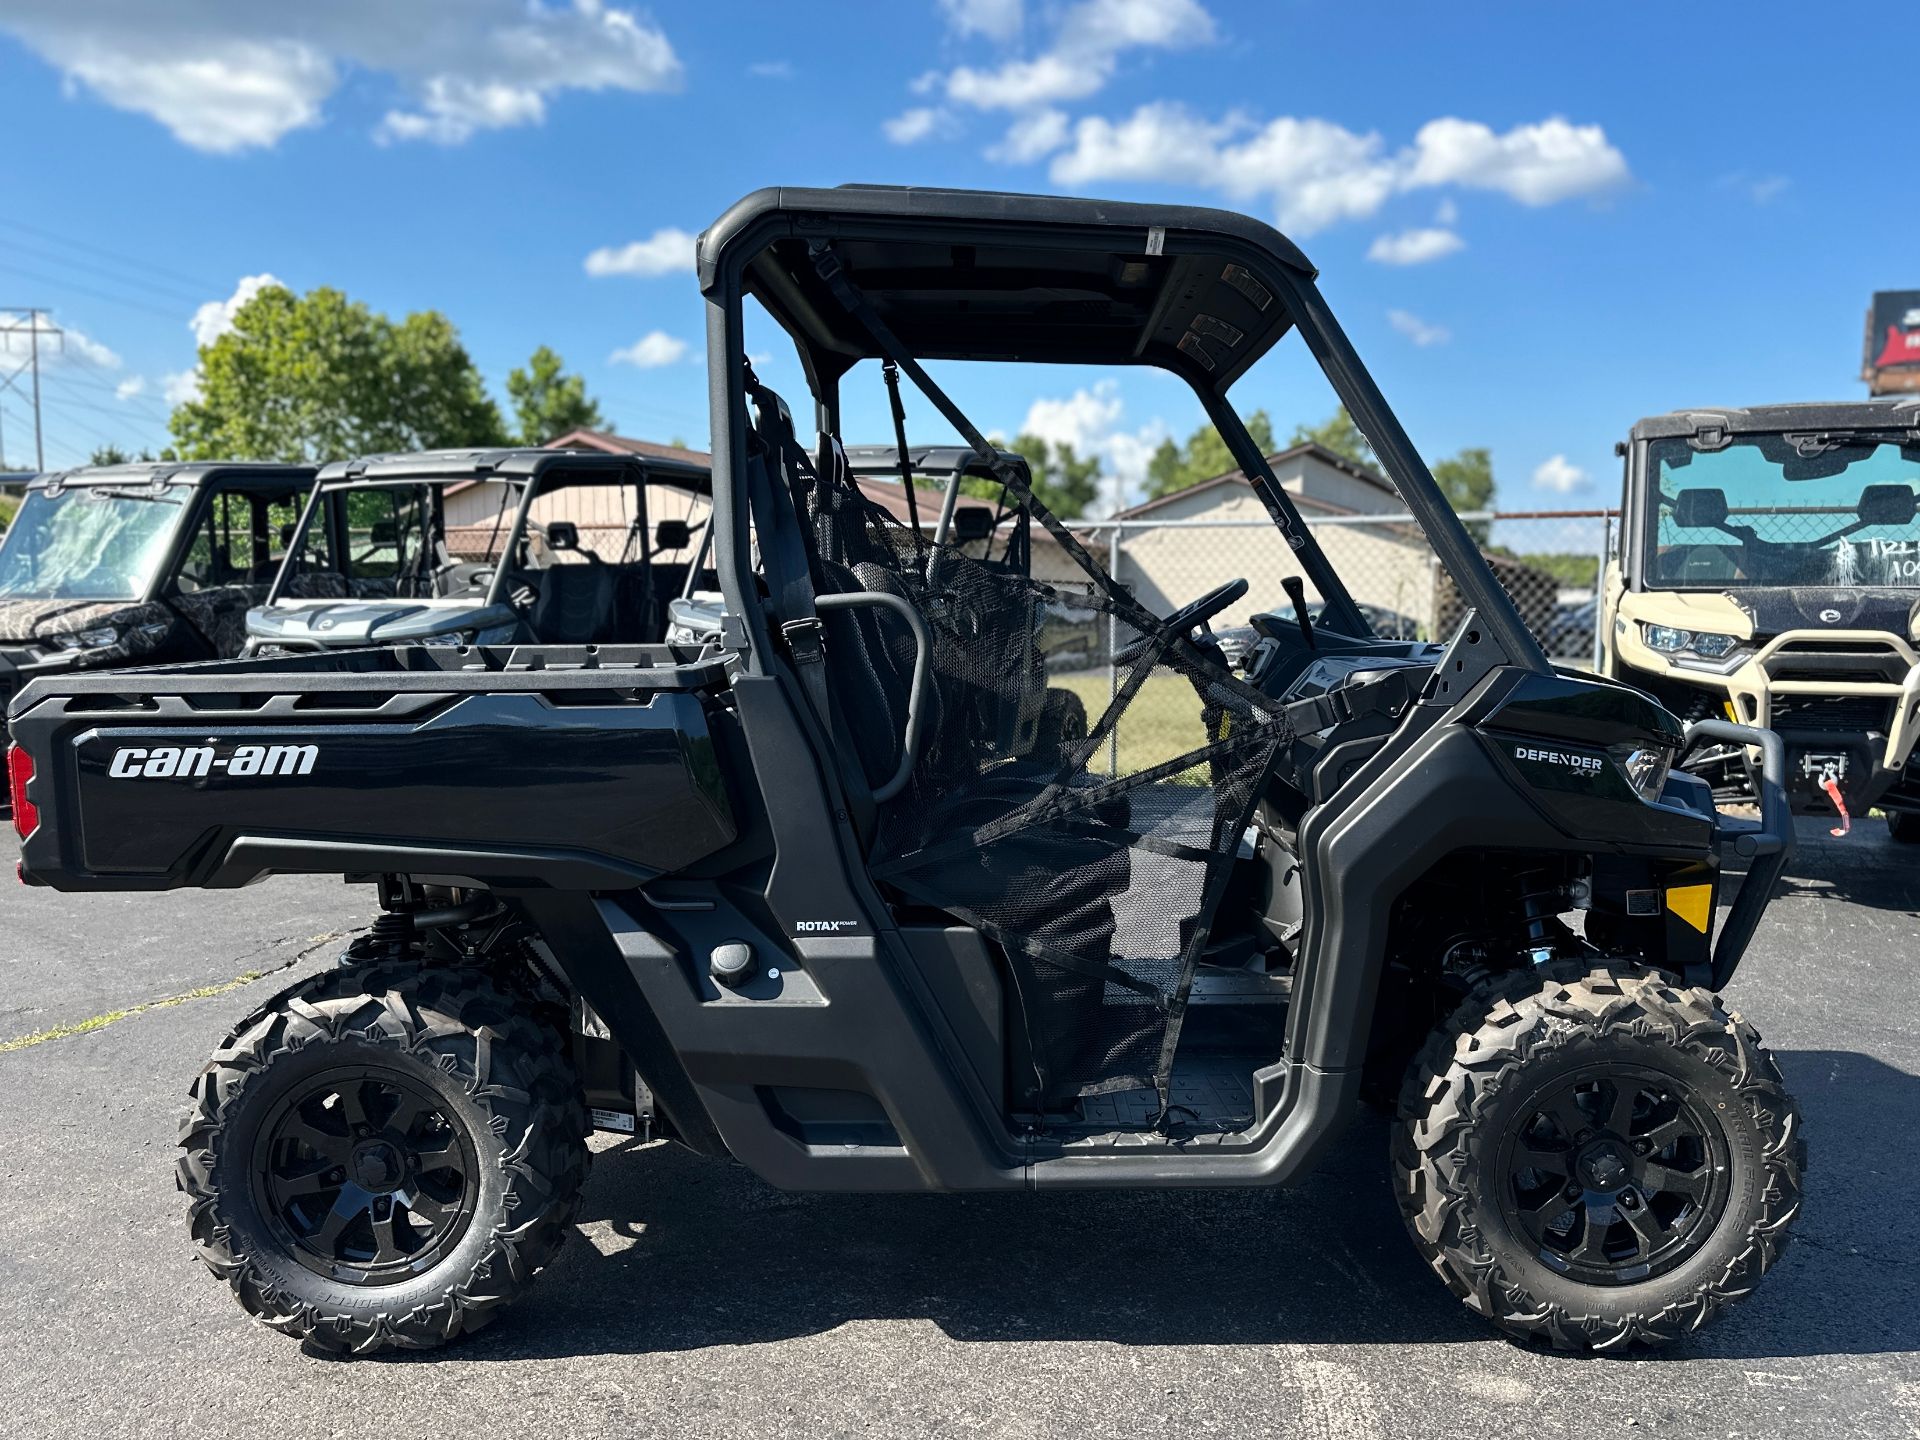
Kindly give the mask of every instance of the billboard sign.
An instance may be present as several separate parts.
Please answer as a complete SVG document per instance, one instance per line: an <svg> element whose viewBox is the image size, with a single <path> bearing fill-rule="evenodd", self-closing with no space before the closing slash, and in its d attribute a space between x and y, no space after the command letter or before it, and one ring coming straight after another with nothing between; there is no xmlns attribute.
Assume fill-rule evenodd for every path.
<svg viewBox="0 0 1920 1440"><path fill-rule="evenodd" d="M1920 290L1876 292L1868 313L1863 373L1873 395L1920 390Z"/></svg>

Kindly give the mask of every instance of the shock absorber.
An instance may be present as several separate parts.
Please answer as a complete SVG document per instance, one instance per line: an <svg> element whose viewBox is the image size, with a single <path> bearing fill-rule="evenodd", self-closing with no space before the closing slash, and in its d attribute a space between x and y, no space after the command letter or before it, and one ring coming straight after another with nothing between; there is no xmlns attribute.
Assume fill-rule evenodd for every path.
<svg viewBox="0 0 1920 1440"><path fill-rule="evenodd" d="M1520 949L1534 963L1539 964L1552 959L1567 931L1559 917L1568 902L1564 886L1556 876L1544 871L1527 871L1517 877L1520 926Z"/></svg>

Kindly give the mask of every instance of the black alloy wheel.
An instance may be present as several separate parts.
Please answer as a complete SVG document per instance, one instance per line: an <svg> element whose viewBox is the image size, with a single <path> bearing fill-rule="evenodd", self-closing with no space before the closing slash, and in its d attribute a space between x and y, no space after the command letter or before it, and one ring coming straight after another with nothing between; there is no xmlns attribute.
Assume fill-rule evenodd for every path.
<svg viewBox="0 0 1920 1440"><path fill-rule="evenodd" d="M1633 1284L1674 1268L1704 1245L1724 1210L1729 1172L1726 1134L1716 1119L1676 1093L1674 1081L1651 1070L1605 1067L1563 1078L1526 1104L1530 1117L1506 1140L1499 1168L1502 1206L1515 1231L1531 1238L1543 1263L1582 1282L1603 1285Z"/></svg>
<svg viewBox="0 0 1920 1440"><path fill-rule="evenodd" d="M471 1140L435 1096L398 1074L365 1071L327 1076L288 1099L262 1129L256 1174L261 1209L299 1263L331 1278L360 1286L384 1284L411 1277L437 1263L459 1240L472 1219L479 1193L479 1169Z"/></svg>

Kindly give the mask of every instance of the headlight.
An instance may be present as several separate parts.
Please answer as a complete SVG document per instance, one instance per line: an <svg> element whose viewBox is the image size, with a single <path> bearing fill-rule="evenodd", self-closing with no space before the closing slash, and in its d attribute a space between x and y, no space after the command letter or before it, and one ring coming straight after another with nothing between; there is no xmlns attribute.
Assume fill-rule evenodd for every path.
<svg viewBox="0 0 1920 1440"><path fill-rule="evenodd" d="M1644 642L1652 650L1666 654L1688 653L1710 661L1720 661L1733 654L1741 642L1735 636L1714 632L1699 632L1643 622L1642 629Z"/></svg>
<svg viewBox="0 0 1920 1440"><path fill-rule="evenodd" d="M1649 648L1664 653L1678 652L1686 648L1691 638L1690 632L1661 625L1645 624L1643 628L1644 639Z"/></svg>
<svg viewBox="0 0 1920 1440"><path fill-rule="evenodd" d="M62 650L75 651L86 649L104 649L118 644L122 637L118 629L111 627L102 627L94 629L51 637L54 644Z"/></svg>
<svg viewBox="0 0 1920 1440"><path fill-rule="evenodd" d="M1610 752L1631 786L1644 801L1657 801L1663 790L1673 761L1673 751L1665 746L1623 744L1611 747Z"/></svg>

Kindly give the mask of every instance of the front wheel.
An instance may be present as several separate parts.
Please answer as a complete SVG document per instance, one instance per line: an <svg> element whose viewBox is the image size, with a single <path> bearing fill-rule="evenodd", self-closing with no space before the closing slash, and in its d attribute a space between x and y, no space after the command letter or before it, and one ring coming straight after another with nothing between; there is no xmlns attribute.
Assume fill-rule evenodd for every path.
<svg viewBox="0 0 1920 1440"><path fill-rule="evenodd" d="M1907 844L1920 844L1920 812L1890 810L1886 812L1887 825L1890 837L1897 842Z"/></svg>
<svg viewBox="0 0 1920 1440"><path fill-rule="evenodd" d="M582 1092L561 1042L479 973L392 964L339 969L302 981L245 1019L196 1080L182 1134L177 1180L190 1199L190 1236L203 1261L259 1320L324 1350L359 1353L434 1346L484 1325L553 1259L570 1225L587 1165Z"/></svg>
<svg viewBox="0 0 1920 1440"><path fill-rule="evenodd" d="M1669 1341L1701 1328L1721 1309L1747 1294L1779 1256L1800 1202L1804 1153L1799 1118L1774 1062L1752 1029L1703 989L1683 987L1652 971L1561 963L1483 985L1432 1037L1409 1074L1393 1136L1392 1159L1400 1206L1417 1248L1466 1306L1515 1337L1570 1350L1608 1350Z"/></svg>

